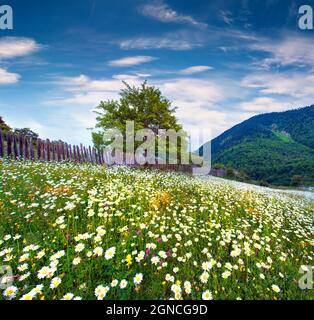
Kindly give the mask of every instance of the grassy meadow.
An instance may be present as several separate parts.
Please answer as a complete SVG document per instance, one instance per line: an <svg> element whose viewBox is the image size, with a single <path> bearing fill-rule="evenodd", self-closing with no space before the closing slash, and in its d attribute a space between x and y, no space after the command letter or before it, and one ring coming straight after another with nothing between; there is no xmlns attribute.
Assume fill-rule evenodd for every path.
<svg viewBox="0 0 314 320"><path fill-rule="evenodd" d="M46 300L57 299L74 300L145 299L214 299L313 299L312 290L301 290L298 285L299 269L313 264L314 252L314 231L313 227L314 203L303 198L280 193L268 193L264 191L249 191L223 180L203 179L182 174L115 167L109 167L63 163L45 163L2 161L0 165L0 265L12 267L14 281L5 289L0 289L0 299ZM2 284L13 279L2 278Z"/></svg>

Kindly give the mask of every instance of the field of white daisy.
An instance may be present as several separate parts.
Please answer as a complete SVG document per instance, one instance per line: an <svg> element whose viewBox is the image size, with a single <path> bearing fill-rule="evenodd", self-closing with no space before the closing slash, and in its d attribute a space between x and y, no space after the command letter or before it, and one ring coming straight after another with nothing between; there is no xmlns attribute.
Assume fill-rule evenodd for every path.
<svg viewBox="0 0 314 320"><path fill-rule="evenodd" d="M169 173L117 167L107 168L102 166L80 165L65 163L43 163L4 161L0 163L0 265L12 270L12 276L1 276L0 299L44 300L63 299L67 300L155 299L312 299L312 290L303 290L299 287L300 269L306 271L314 264L314 230L313 226L314 204L312 200L278 192L268 192L264 190L249 190L227 181L212 179L203 179L177 173Z"/></svg>

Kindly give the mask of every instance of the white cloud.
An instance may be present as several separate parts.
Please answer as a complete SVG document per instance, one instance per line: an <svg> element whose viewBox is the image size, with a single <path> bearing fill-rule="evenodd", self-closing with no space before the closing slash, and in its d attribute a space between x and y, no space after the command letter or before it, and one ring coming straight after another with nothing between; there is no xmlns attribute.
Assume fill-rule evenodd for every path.
<svg viewBox="0 0 314 320"><path fill-rule="evenodd" d="M191 102L195 105L211 106L214 103L221 101L225 99L226 95L222 87L213 81L202 79L178 78L176 79L171 79L160 82L156 82L159 87L164 94L174 100L186 103L191 103ZM180 106L179 102L177 106Z"/></svg>
<svg viewBox="0 0 314 320"><path fill-rule="evenodd" d="M17 83L20 77L20 75L15 73L8 72L8 71L2 68L0 68L0 85L5 84L12 84Z"/></svg>
<svg viewBox="0 0 314 320"><path fill-rule="evenodd" d="M98 105L100 101L120 98L118 92L125 87L122 80L126 81L128 84L137 86L140 85L141 81L137 76L129 75L118 74L120 75L115 75L111 78L96 80L91 79L85 75L81 75L76 77L66 77L59 79L58 84L64 89L65 96L61 98L50 99L45 102L46 105L84 105L94 107Z"/></svg>
<svg viewBox="0 0 314 320"><path fill-rule="evenodd" d="M269 97L259 97L257 98L256 98L251 101L244 102L239 105L239 108L242 110L257 113L274 112L279 111L283 111L287 109L287 105L286 105L282 102L281 102Z"/></svg>
<svg viewBox="0 0 314 320"><path fill-rule="evenodd" d="M246 88L253 90L255 97L238 105L239 109L258 113L263 112L283 111L289 109L293 109L298 107L302 107L314 104L314 73L291 72L271 73L258 73L247 76L242 80L241 85Z"/></svg>
<svg viewBox="0 0 314 320"><path fill-rule="evenodd" d="M193 74L202 72L214 69L210 66L192 66L190 67L189 67L185 69L179 71L179 73L188 75L189 74Z"/></svg>
<svg viewBox="0 0 314 320"><path fill-rule="evenodd" d="M137 75L121 74L116 74L118 75L113 75L112 78L115 79L126 81L131 80L136 80L142 77L144 77L138 74Z"/></svg>
<svg viewBox="0 0 314 320"><path fill-rule="evenodd" d="M237 91L234 87L235 83L225 80L220 82L204 79L177 78L164 81L156 81L156 86L160 88L161 92L173 102L173 105L178 107L176 114L181 123L183 123L185 129L190 130L197 130L201 129L210 130L213 138L232 126L252 116L250 112L239 112L236 110L225 109L223 106L225 102L236 95Z"/></svg>
<svg viewBox="0 0 314 320"><path fill-rule="evenodd" d="M292 65L300 66L300 67L314 64L314 46L313 39L309 37L299 36L292 35L294 36L286 36L285 38L277 40L263 39L259 39L256 42L249 45L249 48L254 50L266 52L271 56L257 63L259 65L263 67L268 68L274 65L279 65L283 66Z"/></svg>
<svg viewBox="0 0 314 320"><path fill-rule="evenodd" d="M27 55L35 52L41 48L41 44L40 46L35 40L29 38L13 37L1 37L0 40L0 59L4 59L18 57Z"/></svg>
<svg viewBox="0 0 314 320"><path fill-rule="evenodd" d="M207 24L199 22L191 16L187 15L180 14L174 10L170 8L167 4L160 0L161 1L154 1L150 3L144 5L140 7L140 12L144 15L155 19L162 22L168 22L166 23L172 22L186 24L191 25L202 28L206 28Z"/></svg>
<svg viewBox="0 0 314 320"><path fill-rule="evenodd" d="M179 50L177 51L185 50L189 50L194 48L203 46L203 41L196 39L192 36L188 36L183 33L175 34L170 33L159 37L138 37L119 41L119 45L121 49L127 50L136 49L160 49Z"/></svg>
<svg viewBox="0 0 314 320"><path fill-rule="evenodd" d="M138 65L143 63L150 62L157 59L157 58L150 56L131 56L129 57L125 57L120 59L114 60L109 61L108 63L110 66L117 67L129 66Z"/></svg>
<svg viewBox="0 0 314 320"><path fill-rule="evenodd" d="M140 83L137 77L130 75L115 75L111 78L106 78L98 80L94 80L84 75L81 75L77 77L65 77L60 80L60 84L62 84L67 91L80 91L78 92L87 91L111 91L115 92L120 90L124 86L122 80L128 81L132 85L136 85Z"/></svg>
<svg viewBox="0 0 314 320"><path fill-rule="evenodd" d="M253 74L245 77L242 81L242 86L249 88L253 88L259 90L260 93L265 94L269 94L286 95L292 98L299 98L303 97L312 96L314 102L314 73L307 73L309 74L302 73L286 72L284 73L265 73Z"/></svg>

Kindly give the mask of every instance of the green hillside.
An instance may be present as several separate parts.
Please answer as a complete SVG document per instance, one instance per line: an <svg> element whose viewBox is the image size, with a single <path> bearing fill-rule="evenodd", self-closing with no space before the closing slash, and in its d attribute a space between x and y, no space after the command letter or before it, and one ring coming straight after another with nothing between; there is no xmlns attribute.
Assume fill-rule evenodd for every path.
<svg viewBox="0 0 314 320"><path fill-rule="evenodd" d="M255 116L241 123L226 131L212 141L212 164L221 163L243 171L249 175L252 180L261 181L276 185L290 185L292 177L297 175L302 177L302 184L307 185L314 185L314 105L304 108L278 113L271 113ZM202 147L199 152L202 154Z"/></svg>

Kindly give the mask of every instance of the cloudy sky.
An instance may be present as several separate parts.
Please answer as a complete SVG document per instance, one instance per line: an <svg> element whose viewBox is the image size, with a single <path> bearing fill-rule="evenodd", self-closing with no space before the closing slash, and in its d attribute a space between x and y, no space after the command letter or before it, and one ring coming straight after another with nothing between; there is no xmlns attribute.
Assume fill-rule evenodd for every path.
<svg viewBox="0 0 314 320"><path fill-rule="evenodd" d="M183 1L173 0L140 1L136 0L97 0L13 1L5 0L14 10L14 30L0 30L0 115L13 127L30 127L44 138L61 139L70 143L90 143L90 131L86 129L95 125L95 115L92 111L102 100L115 99L123 85L122 80L135 85L146 79L148 83L159 87L163 93L173 101L173 105L178 107L177 116L186 129L200 128L211 129L213 138L236 124L256 114L290 109L314 104L314 31L303 31L298 28L298 8L304 1L284 0L228 0L224 1L204 0Z"/></svg>

